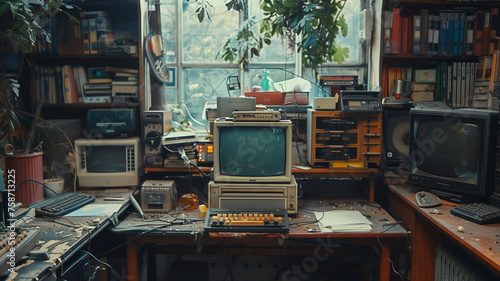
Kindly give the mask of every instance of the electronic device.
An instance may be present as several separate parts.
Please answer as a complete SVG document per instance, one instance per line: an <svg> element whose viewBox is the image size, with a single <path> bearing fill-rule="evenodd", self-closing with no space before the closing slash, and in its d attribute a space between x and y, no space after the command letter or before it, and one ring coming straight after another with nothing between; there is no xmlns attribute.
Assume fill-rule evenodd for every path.
<svg viewBox="0 0 500 281"><path fill-rule="evenodd" d="M437 196L429 192L422 191L415 193L415 197L417 205L424 208L429 207L433 207L441 205L442 203L441 199Z"/></svg>
<svg viewBox="0 0 500 281"><path fill-rule="evenodd" d="M472 203L468 203L454 208L450 210L451 214L479 224L483 224L500 222L500 207L493 206L482 202L474 202Z"/></svg>
<svg viewBox="0 0 500 281"><path fill-rule="evenodd" d="M281 120L277 122L256 122L252 121L244 122L237 122L220 118L214 121L214 151L213 180L216 182L239 183L290 183L292 180L291 154L292 142L292 124L290 120Z"/></svg>
<svg viewBox="0 0 500 281"><path fill-rule="evenodd" d="M232 117L233 111L251 111L255 110L256 101L255 97L217 97L217 108L216 117Z"/></svg>
<svg viewBox="0 0 500 281"><path fill-rule="evenodd" d="M336 98L334 97L316 97L315 100L315 109L318 110L335 110L336 108Z"/></svg>
<svg viewBox="0 0 500 281"><path fill-rule="evenodd" d="M428 187L428 191L432 192L437 191L454 194L463 198L467 201L474 200L485 201L492 191L495 154L491 153L496 147L496 128L498 121L498 111L492 110L462 109L423 109L411 108L410 115L409 166L409 173L408 178L411 183Z"/></svg>
<svg viewBox="0 0 500 281"><path fill-rule="evenodd" d="M137 113L135 109L119 108L108 108L106 109L89 109L87 112L87 129L93 137L99 138L105 136L120 136L129 137L136 131Z"/></svg>
<svg viewBox="0 0 500 281"><path fill-rule="evenodd" d="M272 110L265 110L263 111L234 111L232 115L234 121L278 121L282 118L280 112Z"/></svg>
<svg viewBox="0 0 500 281"><path fill-rule="evenodd" d="M175 210L178 202L176 186L174 180L147 180L142 184L140 194L142 211L147 214L162 214L170 212Z"/></svg>
<svg viewBox="0 0 500 281"><path fill-rule="evenodd" d="M380 91L354 90L341 90L339 93L339 103L342 111L357 112L381 112L382 110L380 99Z"/></svg>
<svg viewBox="0 0 500 281"><path fill-rule="evenodd" d="M235 75L236 76L229 76L226 82L228 91L233 90L239 90L240 88L240 86L239 77Z"/></svg>
<svg viewBox="0 0 500 281"><path fill-rule="evenodd" d="M264 209L286 209L291 214L296 214L298 209L297 198L297 183L292 175L292 181L288 183L217 183L213 181L209 181L208 206L210 208L239 209L243 208Z"/></svg>
<svg viewBox="0 0 500 281"><path fill-rule="evenodd" d="M163 146L172 146L181 145L183 146L187 144L192 144L197 142L198 138L196 133L191 131L170 131L169 133L163 136L162 142Z"/></svg>
<svg viewBox="0 0 500 281"><path fill-rule="evenodd" d="M40 240L41 233L40 229L20 230L16 228L16 232L6 231L0 231L0 276L7 272L10 268L13 268L12 264L18 262L34 248ZM15 235L15 238L12 236Z"/></svg>
<svg viewBox="0 0 500 281"><path fill-rule="evenodd" d="M163 167L164 161L164 150L162 144L163 140L163 136L169 132L171 127L172 111L155 110L153 111L146 111L143 113L144 135L144 163L145 167Z"/></svg>
<svg viewBox="0 0 500 281"><path fill-rule="evenodd" d="M214 155L214 149L213 142L209 141L211 142L199 142L196 148L197 154L197 165L202 166L204 165L211 166L213 165Z"/></svg>
<svg viewBox="0 0 500 281"><path fill-rule="evenodd" d="M36 204L34 207L35 209L35 215L39 217L51 217L62 216L78 209L82 207L95 201L95 197L87 194L74 192L67 192L56 195Z"/></svg>
<svg viewBox="0 0 500 281"><path fill-rule="evenodd" d="M142 163L142 156L139 137L133 137L131 138L103 139L86 139L82 138L75 140L75 151L76 174L78 181L80 187L123 187L138 186Z"/></svg>
<svg viewBox="0 0 500 281"><path fill-rule="evenodd" d="M396 168L399 172L403 171L407 174L408 166L409 143L410 125L410 110L412 106L409 102L405 105L395 105L383 104L383 136L385 166L387 169Z"/></svg>
<svg viewBox="0 0 500 281"><path fill-rule="evenodd" d="M287 233L289 230L289 223L287 209L232 209L208 208L206 216L204 230L210 232L251 232L274 233Z"/></svg>

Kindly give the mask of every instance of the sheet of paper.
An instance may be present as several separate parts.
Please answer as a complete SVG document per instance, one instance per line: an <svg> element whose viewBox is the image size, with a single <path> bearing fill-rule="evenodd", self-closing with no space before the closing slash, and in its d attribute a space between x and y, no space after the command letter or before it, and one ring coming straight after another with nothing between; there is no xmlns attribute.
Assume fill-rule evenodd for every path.
<svg viewBox="0 0 500 281"><path fill-rule="evenodd" d="M356 210L332 210L334 211L320 212L314 212L319 225L322 232L326 233L331 232L371 232L372 228L372 223L364 216L360 212Z"/></svg>
<svg viewBox="0 0 500 281"><path fill-rule="evenodd" d="M114 204L96 203L92 203L65 215L65 217L100 217L105 216L103 217L108 217L115 213L116 212L121 208L122 204Z"/></svg>

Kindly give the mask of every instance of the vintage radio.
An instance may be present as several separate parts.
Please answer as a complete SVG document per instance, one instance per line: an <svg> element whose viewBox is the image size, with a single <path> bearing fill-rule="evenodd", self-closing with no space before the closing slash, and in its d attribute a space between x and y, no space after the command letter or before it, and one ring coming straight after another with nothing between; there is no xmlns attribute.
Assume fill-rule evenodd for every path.
<svg viewBox="0 0 500 281"><path fill-rule="evenodd" d="M143 113L144 133L144 165L147 167L163 167L165 158L164 155L164 150L162 145L162 141L165 134L169 131L171 127L170 122L172 118L172 111L163 111L157 110L155 111L146 111Z"/></svg>
<svg viewBox="0 0 500 281"><path fill-rule="evenodd" d="M174 181L170 180L147 180L142 184L141 191L141 207L144 213L167 213L171 211L175 210L178 201L177 194L176 186Z"/></svg>
<svg viewBox="0 0 500 281"><path fill-rule="evenodd" d="M212 181L209 183L208 206L210 208L239 209L245 208L260 209L286 209L289 214L297 214L297 184L293 176L291 183L268 184L236 183L216 183Z"/></svg>

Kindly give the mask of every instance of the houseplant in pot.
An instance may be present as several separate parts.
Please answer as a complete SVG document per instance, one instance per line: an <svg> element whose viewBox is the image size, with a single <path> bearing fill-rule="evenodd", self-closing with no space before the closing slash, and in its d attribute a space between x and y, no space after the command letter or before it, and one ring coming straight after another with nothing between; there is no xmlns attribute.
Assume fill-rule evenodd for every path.
<svg viewBox="0 0 500 281"><path fill-rule="evenodd" d="M8 167L10 164L13 168L8 170L9 183L8 187L17 186L26 179L43 180L43 174L41 160L41 152L33 153L26 145L26 151L14 155L5 153L5 147L10 147L7 136L15 131L16 126L21 126L19 119L21 112L19 104L19 97L30 93L23 93L19 83L23 67L28 62L25 57L41 37L50 42L50 34L43 29L44 24L62 10L60 8L64 5L61 0L34 1L22 0L5 0L0 3L0 40L1 44L0 61L0 138L2 157ZM43 187L39 183L29 182L21 187L22 192L16 193L16 201L20 201L25 205L43 200ZM41 18L46 19L41 22Z"/></svg>

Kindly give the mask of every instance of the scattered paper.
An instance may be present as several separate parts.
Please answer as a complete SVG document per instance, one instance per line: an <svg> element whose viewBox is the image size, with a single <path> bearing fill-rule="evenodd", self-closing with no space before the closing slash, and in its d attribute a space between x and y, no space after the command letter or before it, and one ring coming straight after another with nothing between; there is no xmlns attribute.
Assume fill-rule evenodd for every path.
<svg viewBox="0 0 500 281"><path fill-rule="evenodd" d="M340 232L372 232L372 224L370 220L369 220L357 210L332 210L334 211L320 212L315 212L316 219L318 220L319 227L323 233Z"/></svg>

